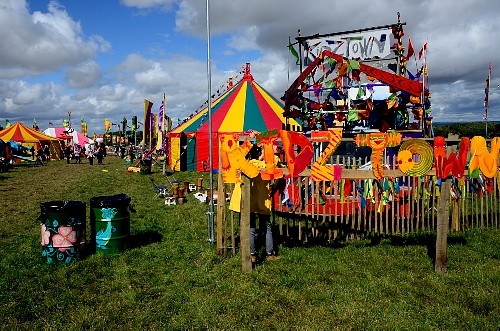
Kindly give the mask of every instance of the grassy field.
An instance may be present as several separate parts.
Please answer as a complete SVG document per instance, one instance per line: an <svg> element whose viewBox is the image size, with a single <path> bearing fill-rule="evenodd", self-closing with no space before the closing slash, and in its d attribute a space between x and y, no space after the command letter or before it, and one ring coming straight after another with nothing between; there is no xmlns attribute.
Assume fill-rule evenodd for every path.
<svg viewBox="0 0 500 331"><path fill-rule="evenodd" d="M127 173L123 160L108 155L104 165L66 164L62 161L49 162L45 167L17 166L9 172L0 174L0 196L2 205L0 215L0 329L47 330L117 329L124 330L155 329L243 329L267 330L271 329L338 330L359 329L437 330L498 330L500 326L500 230L479 230L449 237L447 273L440 275L433 272L434 237L425 235L399 239L361 240L344 245L280 247L281 260L264 262L248 273L243 273L239 256L224 258L218 256L214 245L207 242L205 205L190 196L186 204L173 207L164 206L163 200L154 197L153 186L146 175ZM48 264L41 255L39 215L40 203L55 200L77 200L87 202L87 223L89 218L89 200L94 196L128 193L137 212L131 214L131 231L135 248L111 256L99 254L66 264L56 263ZM195 182L200 175L196 173L174 173L175 179ZM168 184L156 166L153 175L158 184ZM204 174L204 186L208 186L208 175Z"/></svg>

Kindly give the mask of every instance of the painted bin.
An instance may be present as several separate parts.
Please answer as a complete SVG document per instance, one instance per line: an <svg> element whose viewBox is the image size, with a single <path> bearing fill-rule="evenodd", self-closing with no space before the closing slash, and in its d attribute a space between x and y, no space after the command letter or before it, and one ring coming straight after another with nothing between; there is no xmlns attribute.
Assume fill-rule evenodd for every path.
<svg viewBox="0 0 500 331"><path fill-rule="evenodd" d="M48 263L57 262L61 262L68 263L75 259L79 259L82 256L86 238L86 203L81 201L49 201L40 204L41 210L41 234L42 256L46 259Z"/></svg>
<svg viewBox="0 0 500 331"><path fill-rule="evenodd" d="M90 199L91 246L95 253L111 254L123 251L129 248L130 230L130 204L131 198L125 194L116 194L118 195L94 197Z"/></svg>

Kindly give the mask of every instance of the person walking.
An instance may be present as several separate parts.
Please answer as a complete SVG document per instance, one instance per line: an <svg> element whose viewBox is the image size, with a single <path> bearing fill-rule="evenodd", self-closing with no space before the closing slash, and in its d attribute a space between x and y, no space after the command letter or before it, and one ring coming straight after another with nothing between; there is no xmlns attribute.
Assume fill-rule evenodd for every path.
<svg viewBox="0 0 500 331"><path fill-rule="evenodd" d="M86 154L90 165L93 165L94 155L94 151L93 144L88 144L86 147Z"/></svg>
<svg viewBox="0 0 500 331"><path fill-rule="evenodd" d="M44 157L46 161L50 161L50 150L49 145L45 145L43 150L44 154Z"/></svg>
<svg viewBox="0 0 500 331"><path fill-rule="evenodd" d="M67 164L70 164L71 157L72 151L71 144L70 146L69 141L65 146L64 150L64 154L67 161Z"/></svg>
<svg viewBox="0 0 500 331"><path fill-rule="evenodd" d="M96 155L98 163L98 165L102 165L103 160L105 153L105 147L103 143L99 143L99 144L96 151Z"/></svg>

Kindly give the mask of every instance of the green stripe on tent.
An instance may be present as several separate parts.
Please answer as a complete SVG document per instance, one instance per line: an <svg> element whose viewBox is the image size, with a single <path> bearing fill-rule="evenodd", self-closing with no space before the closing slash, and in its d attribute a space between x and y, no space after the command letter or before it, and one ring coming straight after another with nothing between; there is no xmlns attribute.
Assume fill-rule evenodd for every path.
<svg viewBox="0 0 500 331"><path fill-rule="evenodd" d="M250 130L250 129L262 132L263 131L267 131L267 127L262 115L261 111L258 105L250 82L247 82L246 98L245 103L245 113L243 130L246 131Z"/></svg>

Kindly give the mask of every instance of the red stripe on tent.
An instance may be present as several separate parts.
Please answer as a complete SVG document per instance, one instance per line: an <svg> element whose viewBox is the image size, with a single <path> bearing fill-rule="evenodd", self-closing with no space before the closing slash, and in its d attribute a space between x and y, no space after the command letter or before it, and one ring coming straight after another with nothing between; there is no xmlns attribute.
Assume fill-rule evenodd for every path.
<svg viewBox="0 0 500 331"><path fill-rule="evenodd" d="M282 123L280 119L276 114L272 108L259 91L255 86L255 83L252 83L252 89L258 106L264 120L264 122L268 130L276 129L280 130L282 127Z"/></svg>
<svg viewBox="0 0 500 331"><path fill-rule="evenodd" d="M240 84L223 103L222 105L214 107L212 117L212 131L217 133L220 126L225 118L235 99L240 92L241 89L244 84ZM209 129L209 123L208 119L203 125L201 125L197 132L204 132L208 133Z"/></svg>

